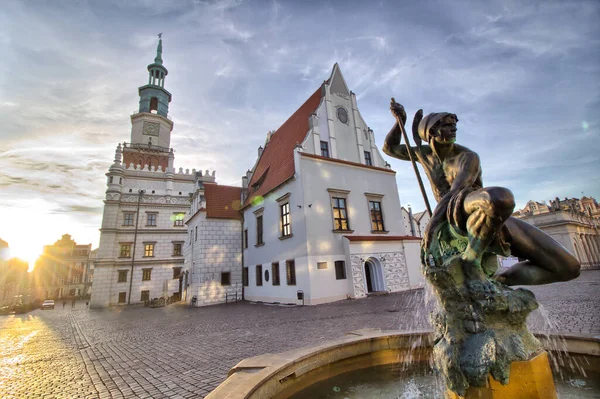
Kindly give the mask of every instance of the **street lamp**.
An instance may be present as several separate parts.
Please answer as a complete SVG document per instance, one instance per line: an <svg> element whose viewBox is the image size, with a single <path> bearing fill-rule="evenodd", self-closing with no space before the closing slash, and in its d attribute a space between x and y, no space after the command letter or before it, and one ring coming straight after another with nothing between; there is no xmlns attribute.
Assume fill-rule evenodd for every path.
<svg viewBox="0 0 600 399"><path fill-rule="evenodd" d="M132 288L134 268L135 256L137 237L139 214L140 204L142 196L145 192L145 190L141 189L138 191L138 195L136 215L136 220L134 234L134 239L132 251L132 260L131 264L130 283L129 288L128 305L129 305L131 301Z"/></svg>

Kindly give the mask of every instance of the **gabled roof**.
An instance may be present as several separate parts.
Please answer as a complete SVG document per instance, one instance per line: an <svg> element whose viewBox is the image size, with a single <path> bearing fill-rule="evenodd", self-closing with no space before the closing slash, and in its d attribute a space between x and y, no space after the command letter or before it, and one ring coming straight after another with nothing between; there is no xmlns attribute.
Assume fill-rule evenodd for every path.
<svg viewBox="0 0 600 399"><path fill-rule="evenodd" d="M420 222L423 217L426 213L428 211L421 211L423 212L419 212L413 215L413 218L418 222Z"/></svg>
<svg viewBox="0 0 600 399"><path fill-rule="evenodd" d="M288 119L271 137L256 166L249 184L249 194L244 205L249 204L256 197L265 195L294 176L295 170L293 155L296 144L301 144L309 130L309 116L315 112L321 101L322 93L320 86Z"/></svg>
<svg viewBox="0 0 600 399"><path fill-rule="evenodd" d="M241 220L241 214L239 211L241 208L241 187L228 186L215 184L209 184L205 183L204 186L205 189L204 194L206 201L206 217L211 218L232 219Z"/></svg>

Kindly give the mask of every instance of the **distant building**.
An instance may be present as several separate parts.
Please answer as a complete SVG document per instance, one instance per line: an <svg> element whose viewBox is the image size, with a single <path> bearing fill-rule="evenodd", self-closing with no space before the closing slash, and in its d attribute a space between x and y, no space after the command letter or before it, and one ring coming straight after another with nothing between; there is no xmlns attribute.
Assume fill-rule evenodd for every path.
<svg viewBox="0 0 600 399"><path fill-rule="evenodd" d="M0 238L0 306L9 305L14 305L20 302L29 302L29 287L29 283L28 264L23 260L16 258L10 258L9 253L9 244Z"/></svg>
<svg viewBox="0 0 600 399"><path fill-rule="evenodd" d="M549 205L543 202L529 201L524 208L514 213L513 216L537 227L558 241L580 261L583 269L600 268L600 208L594 198L583 197L582 199L573 198L561 200L557 199L549 201Z"/></svg>
<svg viewBox="0 0 600 399"><path fill-rule="evenodd" d="M405 230L409 235L422 238L425 232L428 223L430 219L429 213L426 210L415 214L412 213L412 210L409 205L408 209L402 207L402 217Z"/></svg>
<svg viewBox="0 0 600 399"><path fill-rule="evenodd" d="M64 234L61 238L52 245L44 246L43 254L37 260L33 273L33 284L34 296L38 299L56 299L78 297L86 296L88 285L87 280L90 268L90 257L92 244L79 245L73 240L69 234Z"/></svg>

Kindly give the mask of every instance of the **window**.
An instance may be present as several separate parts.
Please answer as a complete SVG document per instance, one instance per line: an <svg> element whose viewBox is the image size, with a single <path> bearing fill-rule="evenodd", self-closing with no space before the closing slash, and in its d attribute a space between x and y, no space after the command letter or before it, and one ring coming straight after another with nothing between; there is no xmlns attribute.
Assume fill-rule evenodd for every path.
<svg viewBox="0 0 600 399"><path fill-rule="evenodd" d="M247 249L248 247L248 231L246 228L244 231L244 249Z"/></svg>
<svg viewBox="0 0 600 399"><path fill-rule="evenodd" d="M290 207L289 203L286 203L280 206L281 212L281 229L282 237L287 237L291 236L291 232L290 211Z"/></svg>
<svg viewBox="0 0 600 399"><path fill-rule="evenodd" d="M371 230L374 231L381 232L385 231L384 226L381 207L381 202L377 201L369 201L370 214L371 218Z"/></svg>
<svg viewBox="0 0 600 399"><path fill-rule="evenodd" d="M142 281L150 281L151 279L151 277L152 269L143 269L142 272Z"/></svg>
<svg viewBox="0 0 600 399"><path fill-rule="evenodd" d="M243 286L248 286L249 277L248 268L249 267L244 267L243 270L242 281L243 279Z"/></svg>
<svg viewBox="0 0 600 399"><path fill-rule="evenodd" d="M127 293L125 292L119 292L118 301L119 304L125 303L126 301Z"/></svg>
<svg viewBox="0 0 600 399"><path fill-rule="evenodd" d="M257 229L257 236L256 245L260 245L264 244L263 239L263 216L261 215L256 217Z"/></svg>
<svg viewBox="0 0 600 399"><path fill-rule="evenodd" d="M329 153L328 142L326 141L320 141L320 143L321 155L325 157L329 157Z"/></svg>
<svg viewBox="0 0 600 399"><path fill-rule="evenodd" d="M273 262L272 265L272 285L275 286L279 286L280 284L280 280L279 263L277 262Z"/></svg>
<svg viewBox="0 0 600 399"><path fill-rule="evenodd" d="M63 285L64 283L64 277L59 277L58 279L58 283L59 285Z"/></svg>
<svg viewBox="0 0 600 399"><path fill-rule="evenodd" d="M231 273L229 272L222 272L221 275L221 285L223 286L227 286L231 285Z"/></svg>
<svg viewBox="0 0 600 399"><path fill-rule="evenodd" d="M173 270L173 279L178 279L180 277L182 268L180 267L174 267Z"/></svg>
<svg viewBox="0 0 600 399"><path fill-rule="evenodd" d="M173 256L182 256L182 243L173 243Z"/></svg>
<svg viewBox="0 0 600 399"><path fill-rule="evenodd" d="M287 285L296 285L295 260L289 260L287 261L286 262L286 269Z"/></svg>
<svg viewBox="0 0 600 399"><path fill-rule="evenodd" d="M344 198L332 197L333 206L334 230L349 230L349 226L346 205L346 199Z"/></svg>
<svg viewBox="0 0 600 399"><path fill-rule="evenodd" d="M157 214L155 213L148 213L147 216L147 226L156 226L157 218Z"/></svg>
<svg viewBox="0 0 600 399"><path fill-rule="evenodd" d="M345 261L335 261L336 280L346 279L346 274Z"/></svg>
<svg viewBox="0 0 600 399"><path fill-rule="evenodd" d="M93 282L93 275L90 275L88 278L88 282L91 283Z"/></svg>
<svg viewBox="0 0 600 399"><path fill-rule="evenodd" d="M73 284L79 284L80 278L79 276L75 276L74 278L73 276Z"/></svg>
<svg viewBox="0 0 600 399"><path fill-rule="evenodd" d="M121 244L120 247L120 257L124 258L128 258L131 257L131 244Z"/></svg>
<svg viewBox="0 0 600 399"><path fill-rule="evenodd" d="M118 282L127 282L127 275L128 271L126 270L119 270L118 273Z"/></svg>
<svg viewBox="0 0 600 399"><path fill-rule="evenodd" d="M141 291L141 301L144 302L149 301L149 290L145 290Z"/></svg>
<svg viewBox="0 0 600 399"><path fill-rule="evenodd" d="M195 226L195 239L193 240L197 241L198 235L198 226Z"/></svg>
<svg viewBox="0 0 600 399"><path fill-rule="evenodd" d="M317 262L317 269L327 269L327 262Z"/></svg>
<svg viewBox="0 0 600 399"><path fill-rule="evenodd" d="M257 265L256 268L256 286L262 286L262 265Z"/></svg>
<svg viewBox="0 0 600 399"><path fill-rule="evenodd" d="M174 226L184 226L184 213L176 213L174 216Z"/></svg>
<svg viewBox="0 0 600 399"><path fill-rule="evenodd" d="M133 226L134 224L134 213L130 212L126 212L125 214L124 212L124 226Z"/></svg>
<svg viewBox="0 0 600 399"><path fill-rule="evenodd" d="M154 257L154 250L155 244L153 243L144 243L144 257Z"/></svg>
<svg viewBox="0 0 600 399"><path fill-rule="evenodd" d="M373 164L372 165L371 153L368 151L364 151L365 163L365 165L372 166Z"/></svg>

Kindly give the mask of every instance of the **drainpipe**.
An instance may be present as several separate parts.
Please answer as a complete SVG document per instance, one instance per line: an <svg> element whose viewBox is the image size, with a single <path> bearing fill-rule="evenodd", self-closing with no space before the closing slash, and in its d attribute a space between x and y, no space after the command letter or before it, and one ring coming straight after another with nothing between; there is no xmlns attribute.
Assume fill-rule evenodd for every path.
<svg viewBox="0 0 600 399"><path fill-rule="evenodd" d="M134 233L134 239L132 253L131 271L130 276L129 294L128 299L128 305L130 305L132 290L132 286L134 269L135 253L137 238L138 226L139 216L140 204L142 195L145 193L145 190L141 189L138 192L138 197L136 215L136 221Z"/></svg>

